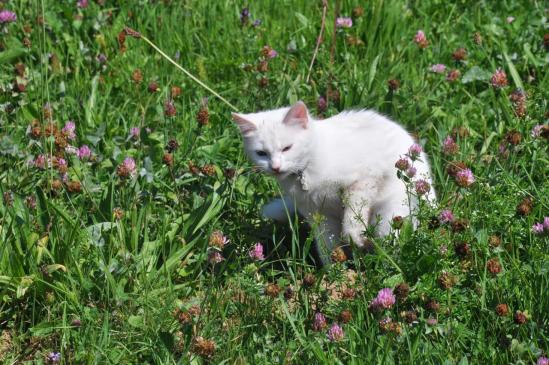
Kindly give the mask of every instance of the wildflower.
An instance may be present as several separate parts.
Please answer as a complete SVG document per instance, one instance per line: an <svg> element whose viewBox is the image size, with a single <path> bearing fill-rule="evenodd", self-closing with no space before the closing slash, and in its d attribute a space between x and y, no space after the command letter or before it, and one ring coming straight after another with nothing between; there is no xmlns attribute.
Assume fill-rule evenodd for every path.
<svg viewBox="0 0 549 365"><path fill-rule="evenodd" d="M415 36L414 37L414 41L418 46L421 49L423 49L427 47L429 43L426 37L424 32L422 30L418 30Z"/></svg>
<svg viewBox="0 0 549 365"><path fill-rule="evenodd" d="M343 299L350 300L354 299L356 295L356 293L355 289L348 287L344 289L341 294Z"/></svg>
<svg viewBox="0 0 549 365"><path fill-rule="evenodd" d="M162 159L164 164L170 167L173 166L173 155L171 153L165 152Z"/></svg>
<svg viewBox="0 0 549 365"><path fill-rule="evenodd" d="M400 170L403 171L409 168L410 167L410 163L408 159L406 158L401 158L395 163L395 167Z"/></svg>
<svg viewBox="0 0 549 365"><path fill-rule="evenodd" d="M515 17L511 16L508 16L506 19L506 21L509 25L510 24L515 20Z"/></svg>
<svg viewBox="0 0 549 365"><path fill-rule="evenodd" d="M165 116L170 117L172 117L176 115L176 109L172 99L170 99L165 102L164 109Z"/></svg>
<svg viewBox="0 0 549 365"><path fill-rule="evenodd" d="M451 224L451 228L453 232L461 232L468 228L469 224L468 220L464 219L455 219Z"/></svg>
<svg viewBox="0 0 549 365"><path fill-rule="evenodd" d="M210 164L206 164L201 168L201 172L205 175L210 176L215 176L216 174L216 170L214 165Z"/></svg>
<svg viewBox="0 0 549 365"><path fill-rule="evenodd" d="M101 53L96 57L96 61L100 64L105 64L107 61L107 56L105 54Z"/></svg>
<svg viewBox="0 0 549 365"><path fill-rule="evenodd" d="M520 311L516 311L514 317L514 321L515 323L520 325L525 324L528 320L527 314L524 312Z"/></svg>
<svg viewBox="0 0 549 365"><path fill-rule="evenodd" d="M451 223L453 220L454 222L454 216L451 210L447 209L444 209L439 215L439 220L442 224Z"/></svg>
<svg viewBox="0 0 549 365"><path fill-rule="evenodd" d="M53 162L53 166L62 174L66 172L67 172L68 166L66 160L62 158L58 158L54 157Z"/></svg>
<svg viewBox="0 0 549 365"><path fill-rule="evenodd" d="M283 294L285 299L287 300L291 300L293 298L294 294L294 292L290 285L287 287L286 287Z"/></svg>
<svg viewBox="0 0 549 365"><path fill-rule="evenodd" d="M498 316L507 316L509 312L509 309L507 304L505 304L501 303L503 304L498 304L495 309Z"/></svg>
<svg viewBox="0 0 549 365"><path fill-rule="evenodd" d="M413 178L416 174L417 170L415 167L411 166L406 170L406 174L409 178Z"/></svg>
<svg viewBox="0 0 549 365"><path fill-rule="evenodd" d="M537 235L542 235L544 232L544 228L545 228L543 224L541 223L537 223L532 226L532 232Z"/></svg>
<svg viewBox="0 0 549 365"><path fill-rule="evenodd" d="M444 73L446 69L446 66L443 64L435 64L431 66L430 70L435 73Z"/></svg>
<svg viewBox="0 0 549 365"><path fill-rule="evenodd" d="M425 304L425 309L430 310L428 311L436 312L440 309L440 305L436 300L430 299Z"/></svg>
<svg viewBox="0 0 549 365"><path fill-rule="evenodd" d="M543 130L543 125L538 125L534 126L531 132L531 135L533 138L537 138L541 136L542 128Z"/></svg>
<svg viewBox="0 0 549 365"><path fill-rule="evenodd" d="M141 129L138 127L132 127L130 130L130 138L137 140L140 136Z"/></svg>
<svg viewBox="0 0 549 365"><path fill-rule="evenodd" d="M45 155L41 154L37 156L33 162L34 166L37 168L41 169L45 169L46 165L46 159Z"/></svg>
<svg viewBox="0 0 549 365"><path fill-rule="evenodd" d="M172 99L175 99L181 95L181 88L176 86L172 86L170 90L170 94Z"/></svg>
<svg viewBox="0 0 549 365"><path fill-rule="evenodd" d="M76 127L74 122L72 121L67 121L65 125L62 130L62 132L69 140L73 140L76 138L75 129Z"/></svg>
<svg viewBox="0 0 549 365"><path fill-rule="evenodd" d="M248 253L251 259L256 261L260 261L265 259L264 254L264 250L263 245L259 242L257 242L249 252L250 253Z"/></svg>
<svg viewBox="0 0 549 365"><path fill-rule="evenodd" d="M426 321L427 324L431 326L434 326L438 324L438 320L435 318L428 318Z"/></svg>
<svg viewBox="0 0 549 365"><path fill-rule="evenodd" d="M402 282L397 285L394 290L395 297L401 302L405 301L409 294L410 290L410 288L408 284L404 282Z"/></svg>
<svg viewBox="0 0 549 365"><path fill-rule="evenodd" d="M391 308L395 303L396 299L391 288L384 288L379 291L375 299L370 303L369 307L374 310L378 310L387 309Z"/></svg>
<svg viewBox="0 0 549 365"><path fill-rule="evenodd" d="M131 77L133 81L137 84L139 84L143 81L143 77L142 73L140 69L135 69L133 72Z"/></svg>
<svg viewBox="0 0 549 365"><path fill-rule="evenodd" d="M448 246L446 244L442 244L439 248L439 251L440 255L444 255L443 256L447 254L448 250Z"/></svg>
<svg viewBox="0 0 549 365"><path fill-rule="evenodd" d="M348 28L352 27L353 23L351 18L347 17L338 17L336 20L336 27L341 28Z"/></svg>
<svg viewBox="0 0 549 365"><path fill-rule="evenodd" d="M411 310L403 312L400 313L401 317L404 317L405 321L410 324L417 321L417 314L415 311Z"/></svg>
<svg viewBox="0 0 549 365"><path fill-rule="evenodd" d="M501 88L506 87L508 83L506 73L500 68L498 68L491 78L491 83L494 88Z"/></svg>
<svg viewBox="0 0 549 365"><path fill-rule="evenodd" d="M502 270L501 264L497 258L494 258L487 261L487 268L490 273L495 276L495 275L499 274Z"/></svg>
<svg viewBox="0 0 549 365"><path fill-rule="evenodd" d="M543 225L544 227L544 231L545 229L548 233L549 231L549 217L544 217Z"/></svg>
<svg viewBox="0 0 549 365"><path fill-rule="evenodd" d="M352 319L352 313L348 310L344 310L342 311L341 311L338 317L339 321L343 323L349 323Z"/></svg>
<svg viewBox="0 0 549 365"><path fill-rule="evenodd" d="M306 288L314 286L316 279L314 275L310 273L308 273L304 276L303 280L303 284Z"/></svg>
<svg viewBox="0 0 549 365"><path fill-rule="evenodd" d="M443 142L443 146L442 150L445 155L453 155L457 153L459 149L459 147L451 136L447 136Z"/></svg>
<svg viewBox="0 0 549 365"><path fill-rule="evenodd" d="M168 152L172 153L178 149L179 147L179 146L178 142L174 139L170 139L165 147Z"/></svg>
<svg viewBox="0 0 549 365"><path fill-rule="evenodd" d="M522 137L521 133L515 130L511 130L513 131L508 132L505 137L507 142L512 145L516 146L517 145L521 143Z"/></svg>
<svg viewBox="0 0 549 365"><path fill-rule="evenodd" d="M265 287L265 291L264 291L266 295L274 299L275 298L279 295L281 290L279 286L275 283L270 283Z"/></svg>
<svg viewBox="0 0 549 365"><path fill-rule="evenodd" d="M214 247L221 250L223 249L225 245L226 245L231 241L225 236L224 236L222 232L218 230L217 230L213 232L212 232L209 238L209 245L210 247Z"/></svg>
<svg viewBox="0 0 549 365"><path fill-rule="evenodd" d="M414 144L410 146L408 152L408 156L414 161L420 155L422 151L422 147L421 146L417 144Z"/></svg>
<svg viewBox="0 0 549 365"><path fill-rule="evenodd" d="M332 251L331 256L332 261L337 263L341 263L347 260L347 257L345 253L341 247L337 247Z"/></svg>
<svg viewBox="0 0 549 365"><path fill-rule="evenodd" d="M17 17L15 13L11 11L7 10L4 10L0 11L0 23L2 24L15 22L17 19Z"/></svg>
<svg viewBox="0 0 549 365"><path fill-rule="evenodd" d="M343 339L344 335L343 329L336 323L334 323L330 328L328 331L327 336L330 341L335 342L339 341Z"/></svg>
<svg viewBox="0 0 549 365"><path fill-rule="evenodd" d="M55 191L59 190L61 189L63 185L61 180L57 179L56 179L51 182L51 188Z"/></svg>
<svg viewBox="0 0 549 365"><path fill-rule="evenodd" d="M325 317L322 313L318 312L316 314L315 312L314 321L312 327L313 330L316 331L320 331L324 330L327 326L326 318Z"/></svg>
<svg viewBox="0 0 549 365"><path fill-rule="evenodd" d="M456 81L461 75L461 72L457 69L453 69L447 74L446 79L447 81L452 82Z"/></svg>
<svg viewBox="0 0 549 365"><path fill-rule="evenodd" d="M498 247L500 246L502 241L500 237L497 235L491 235L489 238L489 242L490 246L494 247Z"/></svg>
<svg viewBox="0 0 549 365"><path fill-rule="evenodd" d="M462 187L468 187L472 185L475 181L475 178L471 170L467 168L465 168L457 172L455 178L458 185Z"/></svg>
<svg viewBox="0 0 549 365"><path fill-rule="evenodd" d="M549 358L542 356L539 358L538 359L536 364L539 365L549 365Z"/></svg>
<svg viewBox="0 0 549 365"><path fill-rule="evenodd" d="M49 363L55 364L60 362L61 358L61 354L58 352L51 352L47 354L46 358Z"/></svg>
<svg viewBox="0 0 549 365"><path fill-rule="evenodd" d="M471 254L471 250L469 245L465 242L460 242L455 245L455 251L456 255L462 258L464 258L470 255Z"/></svg>
<svg viewBox="0 0 549 365"><path fill-rule="evenodd" d="M118 165L117 169L117 173L119 177L124 178L133 177L137 174L136 164L134 159L130 157L126 157L122 163Z"/></svg>
<svg viewBox="0 0 549 365"><path fill-rule="evenodd" d="M80 160L87 159L88 159L91 157L92 153L90 149L87 145L82 145L77 151L77 155Z"/></svg>
<svg viewBox="0 0 549 365"><path fill-rule="evenodd" d="M36 198L34 195L30 195L25 198L25 204L29 209L34 210L36 207Z"/></svg>
<svg viewBox="0 0 549 365"><path fill-rule="evenodd" d="M70 181L67 185L67 190L71 193L80 193L82 190L81 183L78 181Z"/></svg>
<svg viewBox="0 0 549 365"><path fill-rule="evenodd" d="M419 180L415 182L415 190L418 195L423 195L427 194L430 190L430 184L426 181L422 179Z"/></svg>
<svg viewBox="0 0 549 365"><path fill-rule="evenodd" d="M209 113L207 105L208 98L203 98L201 104L200 110L197 114L197 120L200 125L204 126L208 124L209 122Z"/></svg>
<svg viewBox="0 0 549 365"><path fill-rule="evenodd" d="M271 59L277 56L278 55L277 51L272 48L268 45L266 45L262 48L261 52L263 56L267 58L271 58Z"/></svg>
<svg viewBox="0 0 549 365"><path fill-rule="evenodd" d="M261 19L256 19L252 24L253 27L258 27L260 26L262 22Z"/></svg>
<svg viewBox="0 0 549 365"><path fill-rule="evenodd" d="M205 339L201 336L197 336L193 341L192 348L192 352L204 358L208 358L212 357L215 351L216 347L215 342L212 340Z"/></svg>
<svg viewBox="0 0 549 365"><path fill-rule="evenodd" d="M212 265L218 264L219 263L225 260L221 253L216 250L212 250L208 252L208 262Z"/></svg>
<svg viewBox="0 0 549 365"><path fill-rule="evenodd" d="M327 102L324 96L320 96L318 99L317 104L317 108L320 114L326 111L327 107Z"/></svg>
<svg viewBox="0 0 549 365"><path fill-rule="evenodd" d="M118 221L119 221L123 218L124 214L124 212L121 208L117 207L116 206L113 210L113 217Z"/></svg>
<svg viewBox="0 0 549 365"><path fill-rule="evenodd" d="M518 214L522 216L526 216L529 215L532 209L532 205L533 205L532 201L530 198L526 197L520 202L516 209Z"/></svg>
<svg viewBox="0 0 549 365"><path fill-rule="evenodd" d="M475 32L473 35L473 41L476 43L474 44L481 45L482 43L482 36L480 32Z"/></svg>
<svg viewBox="0 0 549 365"><path fill-rule="evenodd" d="M243 26L247 24L249 20L250 14L249 9L246 7L242 9L240 15L240 21Z"/></svg>
<svg viewBox="0 0 549 365"><path fill-rule="evenodd" d="M464 48L462 47L457 49L453 52L452 57L455 61L461 61L467 58L467 50Z"/></svg>
<svg viewBox="0 0 549 365"><path fill-rule="evenodd" d="M151 81L148 86L148 90L150 93L154 93L158 91L159 89L158 83L155 81Z"/></svg>
<svg viewBox="0 0 549 365"><path fill-rule="evenodd" d="M392 79L388 80L388 86L390 91L397 91L400 87L400 81L397 79Z"/></svg>
<svg viewBox="0 0 549 365"><path fill-rule="evenodd" d="M445 272L442 272L438 279L438 282L441 288L447 290L453 287L457 281L457 278L453 275L449 273L444 271Z"/></svg>
<svg viewBox="0 0 549 365"><path fill-rule="evenodd" d="M71 321L71 326L78 328L81 327L82 323L80 319L78 318L76 318Z"/></svg>
<svg viewBox="0 0 549 365"><path fill-rule="evenodd" d="M391 224L393 228L397 230L402 228L404 219L403 218L402 216L396 216L392 218Z"/></svg>
<svg viewBox="0 0 549 365"><path fill-rule="evenodd" d="M77 7L83 9L83 8L87 8L89 4L88 5L88 0L78 0L77 3Z"/></svg>
<svg viewBox="0 0 549 365"><path fill-rule="evenodd" d="M357 6L352 10L352 14L354 18L358 18L364 15L364 8L361 6Z"/></svg>

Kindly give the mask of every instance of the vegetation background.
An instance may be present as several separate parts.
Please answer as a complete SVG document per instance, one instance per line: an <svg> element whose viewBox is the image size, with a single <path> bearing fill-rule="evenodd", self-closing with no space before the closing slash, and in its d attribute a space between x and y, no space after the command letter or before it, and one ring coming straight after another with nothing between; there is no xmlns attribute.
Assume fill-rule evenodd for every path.
<svg viewBox="0 0 549 365"><path fill-rule="evenodd" d="M548 344L549 201L548 118L548 3L541 1L350 1L328 1L325 30L307 83L307 75L321 27L324 2L296 0L232 1L85 1L15 0L0 2L0 192L0 360L5 363L306 364L545 364ZM127 26L142 34L243 112L275 108L303 99L314 113L324 118L348 108L373 108L399 121L415 134L431 159L439 206L421 205L418 230L394 222L401 235L372 240L371 250L348 259L336 252L331 267L315 268L309 256L312 239L298 219L289 228L261 219L260 206L280 193L275 182L252 168L243 155L239 133L230 120L231 108L173 66L142 39L123 30ZM370 304L383 287L393 292L380 308ZM458 172L469 168L476 181L460 180Z"/></svg>

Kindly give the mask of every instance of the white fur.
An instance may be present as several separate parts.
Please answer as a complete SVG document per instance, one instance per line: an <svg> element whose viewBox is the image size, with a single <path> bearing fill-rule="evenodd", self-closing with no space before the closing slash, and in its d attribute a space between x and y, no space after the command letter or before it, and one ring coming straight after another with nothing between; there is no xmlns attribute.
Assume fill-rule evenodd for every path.
<svg viewBox="0 0 549 365"><path fill-rule="evenodd" d="M369 110L352 111L344 112L324 120L314 120L308 113L304 104L300 102L291 108L285 108L244 115L233 115L243 133L245 150L252 161L263 170L276 176L287 197L269 204L264 209L264 215L269 218L282 221L292 214L294 201L298 212L305 217L314 229L317 237L317 244L324 245L325 250L320 249L320 255L324 264L328 264L331 250L341 243L341 234L345 240L349 238L359 247L364 244L363 232L367 225L376 225L378 235L387 235L390 231L390 223L394 216L408 216L417 204L417 197L408 195L404 182L397 178L395 162L406 154L414 141L404 128L384 116ZM421 177L431 184L431 177L426 155L422 153L419 160L414 161L417 172L415 180ZM434 201L435 195L432 187L427 199ZM266 151L268 156L259 156L255 151ZM306 121L301 120L305 109ZM284 148L291 145L290 149L284 152Z"/></svg>

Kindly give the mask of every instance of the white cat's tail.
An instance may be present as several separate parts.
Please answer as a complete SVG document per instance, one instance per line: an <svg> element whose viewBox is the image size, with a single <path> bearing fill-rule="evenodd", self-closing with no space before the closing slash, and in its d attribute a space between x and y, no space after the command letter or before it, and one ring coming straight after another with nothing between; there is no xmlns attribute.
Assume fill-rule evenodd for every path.
<svg viewBox="0 0 549 365"><path fill-rule="evenodd" d="M265 218L275 220L281 222L288 222L296 213L294 201L288 197L284 197L283 199L275 199L273 200L262 208L262 214Z"/></svg>

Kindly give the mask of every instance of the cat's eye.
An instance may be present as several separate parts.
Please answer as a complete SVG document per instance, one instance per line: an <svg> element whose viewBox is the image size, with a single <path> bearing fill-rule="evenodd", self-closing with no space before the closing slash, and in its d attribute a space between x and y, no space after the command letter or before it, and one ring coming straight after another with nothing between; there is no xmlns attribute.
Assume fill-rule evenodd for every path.
<svg viewBox="0 0 549 365"><path fill-rule="evenodd" d="M285 147L282 149L282 152L286 152L291 149L292 145L289 145Z"/></svg>
<svg viewBox="0 0 549 365"><path fill-rule="evenodd" d="M258 156L267 156L267 152L266 152L262 150L258 150L256 151L255 151Z"/></svg>

